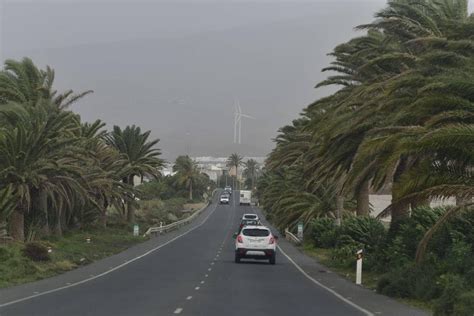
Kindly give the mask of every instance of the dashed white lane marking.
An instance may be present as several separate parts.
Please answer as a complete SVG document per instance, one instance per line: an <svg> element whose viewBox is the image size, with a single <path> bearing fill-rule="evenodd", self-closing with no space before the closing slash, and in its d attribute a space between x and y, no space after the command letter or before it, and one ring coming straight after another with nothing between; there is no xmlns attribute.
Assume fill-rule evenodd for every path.
<svg viewBox="0 0 474 316"><path fill-rule="evenodd" d="M195 286L195 290L199 290L200 288L198 285L196 288Z"/></svg>
<svg viewBox="0 0 474 316"><path fill-rule="evenodd" d="M115 267L97 275L74 283L68 283L64 286L50 290L37 294L25 297L2 304L0 304L0 308L15 304L21 302L37 297L56 292L72 287L74 287L88 282L97 279L121 268L142 258L149 255L167 245L184 236L205 224L211 215L215 212L217 208L217 203L214 207L204 219L201 223L181 234L158 246L148 251L141 255L136 257L129 260L125 260L122 264L115 266Z"/></svg>
<svg viewBox="0 0 474 316"><path fill-rule="evenodd" d="M187 300L191 300L192 298L192 296L189 296L185 299Z"/></svg>
<svg viewBox="0 0 474 316"><path fill-rule="evenodd" d="M216 263L212 262L211 261L211 265L214 265Z"/></svg>
<svg viewBox="0 0 474 316"><path fill-rule="evenodd" d="M349 305L360 311L366 315L369 316L376 316L371 312L349 300L344 297L335 291L319 282L307 273L288 255L284 252L280 246L277 246L279 250L296 268L299 271L308 279L317 285L321 287Z"/></svg>
<svg viewBox="0 0 474 316"><path fill-rule="evenodd" d="M203 284L206 282L204 281L199 282L202 284Z"/></svg>
<svg viewBox="0 0 474 316"><path fill-rule="evenodd" d="M212 268L208 268L208 271L212 271Z"/></svg>
<svg viewBox="0 0 474 316"><path fill-rule="evenodd" d="M205 275L206 279L209 275L207 274Z"/></svg>
<svg viewBox="0 0 474 316"><path fill-rule="evenodd" d="M183 310L183 308L177 308L174 312L174 314L180 314Z"/></svg>

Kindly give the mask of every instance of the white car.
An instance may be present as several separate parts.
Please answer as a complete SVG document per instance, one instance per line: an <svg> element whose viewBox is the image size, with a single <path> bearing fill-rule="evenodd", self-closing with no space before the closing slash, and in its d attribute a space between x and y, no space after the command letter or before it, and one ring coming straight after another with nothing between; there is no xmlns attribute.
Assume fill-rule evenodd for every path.
<svg viewBox="0 0 474 316"><path fill-rule="evenodd" d="M230 200L229 195L221 195L219 201L220 204L229 204Z"/></svg>
<svg viewBox="0 0 474 316"><path fill-rule="evenodd" d="M277 237L273 235L268 227L262 226L244 226L240 233L235 234L236 239L235 244L235 262L238 263L244 258L262 260L269 260L270 264L274 265L276 262L276 243Z"/></svg>
<svg viewBox="0 0 474 316"><path fill-rule="evenodd" d="M258 215L254 214L251 214L247 213L242 216L242 220L259 220L259 219Z"/></svg>

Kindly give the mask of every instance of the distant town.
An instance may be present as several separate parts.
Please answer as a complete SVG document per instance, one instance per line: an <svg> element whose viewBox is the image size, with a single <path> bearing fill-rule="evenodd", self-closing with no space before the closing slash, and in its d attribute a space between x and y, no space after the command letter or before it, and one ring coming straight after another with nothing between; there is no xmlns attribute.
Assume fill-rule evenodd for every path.
<svg viewBox="0 0 474 316"><path fill-rule="evenodd" d="M191 157L197 164L200 171L208 175L211 180L215 181L226 172L231 176L235 175L235 169L229 169L227 165L227 157L200 156L201 157ZM163 168L162 173L165 176L173 174L173 164L169 163ZM256 161L261 165L263 165L266 157L244 157L243 161L248 161L246 160L252 159ZM242 172L243 168L238 170L239 174Z"/></svg>

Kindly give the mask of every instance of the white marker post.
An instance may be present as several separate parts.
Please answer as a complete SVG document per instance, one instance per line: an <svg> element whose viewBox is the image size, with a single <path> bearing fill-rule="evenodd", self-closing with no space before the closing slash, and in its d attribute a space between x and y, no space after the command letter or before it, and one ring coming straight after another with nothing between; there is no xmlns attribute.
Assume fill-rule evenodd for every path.
<svg viewBox="0 0 474 316"><path fill-rule="evenodd" d="M304 233L303 232L303 223L301 222L299 222L297 226L297 237L298 239L303 240Z"/></svg>
<svg viewBox="0 0 474 316"><path fill-rule="evenodd" d="M363 255L363 251L362 249L358 251L357 250L356 256L357 254L356 274L356 283L357 285L361 285L362 283L362 267Z"/></svg>
<svg viewBox="0 0 474 316"><path fill-rule="evenodd" d="M163 225L163 222L160 222L160 236L163 232L163 227L162 229Z"/></svg>
<svg viewBox="0 0 474 316"><path fill-rule="evenodd" d="M139 228L138 224L134 224L133 229L133 236L138 236L139 234Z"/></svg>

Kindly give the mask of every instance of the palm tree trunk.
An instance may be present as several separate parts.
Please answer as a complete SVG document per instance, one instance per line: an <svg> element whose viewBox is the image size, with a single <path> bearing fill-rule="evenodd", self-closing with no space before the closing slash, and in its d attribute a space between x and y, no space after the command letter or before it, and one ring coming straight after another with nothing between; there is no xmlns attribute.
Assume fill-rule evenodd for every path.
<svg viewBox="0 0 474 316"><path fill-rule="evenodd" d="M369 199L369 181L364 181L360 186L357 192L356 191L357 209L357 216L368 216L369 214L369 206L370 208Z"/></svg>
<svg viewBox="0 0 474 316"><path fill-rule="evenodd" d="M342 216L344 209L344 198L341 194L337 194L339 195L336 198L336 226L341 226L342 220Z"/></svg>
<svg viewBox="0 0 474 316"><path fill-rule="evenodd" d="M24 211L17 207L12 213L10 219L10 233L12 238L16 241L24 242L25 238L25 233L24 224L25 226L24 217Z"/></svg>
<svg viewBox="0 0 474 316"><path fill-rule="evenodd" d="M108 205L107 201L104 201L103 206L103 210L102 208L100 222L102 227L105 228L107 227L107 211Z"/></svg>
<svg viewBox="0 0 474 316"><path fill-rule="evenodd" d="M407 164L407 159L403 157L400 160L399 164L393 177L392 196L392 203L397 202L400 197L399 197L397 193L399 184L398 183L402 175L405 171ZM393 208L391 214L392 218L391 225L395 224L397 227L397 222L408 217L409 217L409 203L402 203Z"/></svg>
<svg viewBox="0 0 474 316"><path fill-rule="evenodd" d="M193 189L192 182L191 180L189 187L189 200L192 201L193 199Z"/></svg>
<svg viewBox="0 0 474 316"><path fill-rule="evenodd" d="M48 236L51 234L49 222L48 205L48 197L46 193L47 192L42 191L39 196L39 200L40 210L42 213L44 217L44 223L41 229L41 231L44 236Z"/></svg>
<svg viewBox="0 0 474 316"><path fill-rule="evenodd" d="M134 197L131 197L131 200L128 201L127 206L127 222L130 223L134 223L135 221L135 215L134 202ZM134 185L133 178L134 180L134 175L130 175L127 180L127 183L132 185L133 187Z"/></svg>
<svg viewBox="0 0 474 316"><path fill-rule="evenodd" d="M238 177L238 167L236 164L236 174L235 178L237 183L236 184L235 188L238 190L239 190L238 186L240 185Z"/></svg>

